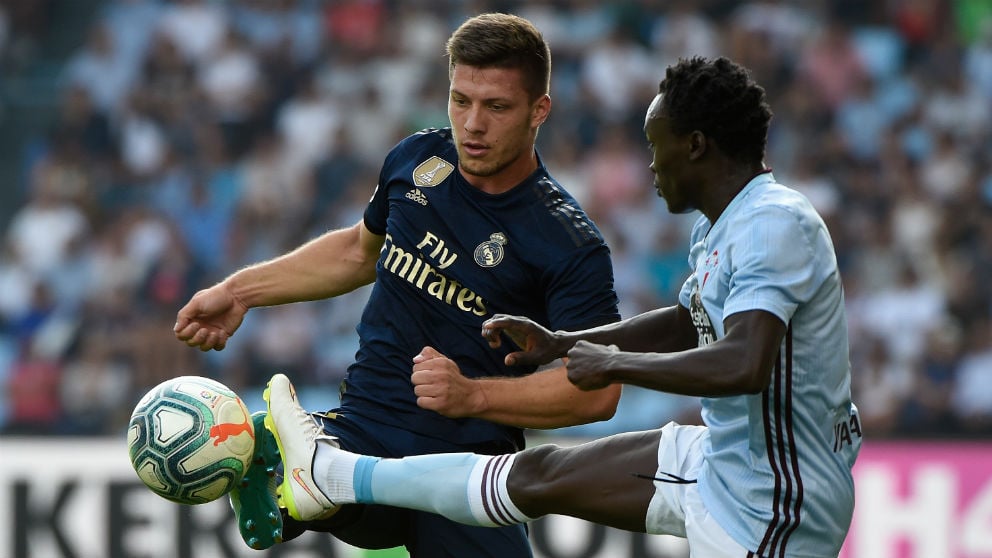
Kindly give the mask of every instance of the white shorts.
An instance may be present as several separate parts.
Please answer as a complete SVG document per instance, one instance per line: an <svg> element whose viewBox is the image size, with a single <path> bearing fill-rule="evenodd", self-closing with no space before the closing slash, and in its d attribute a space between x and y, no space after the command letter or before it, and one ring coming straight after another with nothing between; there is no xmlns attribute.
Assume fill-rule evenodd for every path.
<svg viewBox="0 0 992 558"><path fill-rule="evenodd" d="M735 541L713 519L703 504L696 483L683 484L654 480L655 493L649 505L646 520L646 531L651 534L667 534L687 538L691 558L746 558L749 554L748 550ZM672 479L671 475L686 479L696 479L702 463L702 441L708 437L708 429L703 426L680 425L671 421L663 427L658 450L658 468L655 479Z"/></svg>

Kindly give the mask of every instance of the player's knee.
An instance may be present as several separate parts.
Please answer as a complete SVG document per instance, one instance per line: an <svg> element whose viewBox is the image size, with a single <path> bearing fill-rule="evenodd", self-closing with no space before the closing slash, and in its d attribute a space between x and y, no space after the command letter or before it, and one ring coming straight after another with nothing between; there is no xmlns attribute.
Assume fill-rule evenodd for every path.
<svg viewBox="0 0 992 558"><path fill-rule="evenodd" d="M561 484L567 480L561 476L562 448L548 444L533 447L518 453L507 481L507 489L514 504L531 518L546 514L547 504L555 498L555 494L561 490Z"/></svg>

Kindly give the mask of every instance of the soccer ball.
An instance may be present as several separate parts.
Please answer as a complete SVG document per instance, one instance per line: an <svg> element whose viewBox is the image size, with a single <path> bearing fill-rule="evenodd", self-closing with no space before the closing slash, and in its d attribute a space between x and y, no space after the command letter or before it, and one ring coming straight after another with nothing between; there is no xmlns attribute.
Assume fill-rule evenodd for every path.
<svg viewBox="0 0 992 558"><path fill-rule="evenodd" d="M218 499L239 484L250 464L254 448L255 433L249 411L236 393L217 381L197 376L182 376L167 380L152 389L139 400L130 418L127 435L129 457L138 477L155 493L169 500L182 504L201 504Z"/></svg>

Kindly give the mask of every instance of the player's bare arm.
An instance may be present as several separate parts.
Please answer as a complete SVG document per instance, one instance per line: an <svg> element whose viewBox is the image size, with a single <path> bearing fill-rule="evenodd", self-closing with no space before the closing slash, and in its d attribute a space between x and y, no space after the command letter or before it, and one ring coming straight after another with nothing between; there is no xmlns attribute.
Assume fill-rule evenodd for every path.
<svg viewBox="0 0 992 558"><path fill-rule="evenodd" d="M216 285L198 292L178 313L174 331L177 338L190 346L204 350L221 350L243 321L244 316L250 308L321 299L344 294L375 280L375 264L384 238L370 232L361 221L352 227L331 231L282 256L241 269Z"/></svg>
<svg viewBox="0 0 992 558"><path fill-rule="evenodd" d="M645 352L671 352L682 351L696 346L697 335L688 310L680 305L652 310L621 321L585 330L573 332L560 331L552 332L526 317L512 316L499 314L483 323L482 334L494 349L502 345L501 333L506 335L523 350L507 354L506 365L542 365L564 356L579 339L603 345L615 345L624 351Z"/></svg>
<svg viewBox="0 0 992 558"><path fill-rule="evenodd" d="M269 261L242 269L225 280L237 298L241 300L250 308L324 299L343 294L370 283L375 279L375 266L384 237L375 235L360 222L350 227L328 232L304 244L292 251Z"/></svg>
<svg viewBox="0 0 992 558"><path fill-rule="evenodd" d="M469 378L464 376L456 363L431 347L427 347L414 359L412 379L419 406L453 418L472 417L529 429L548 429L609 419L614 415L620 398L620 385L610 386L598 391L581 391L568 381L565 366L545 369L523 377Z"/></svg>
<svg viewBox="0 0 992 558"><path fill-rule="evenodd" d="M733 314L725 320L726 336L708 345L674 353L641 353L618 351L606 346L589 343L578 343L569 351L568 372L571 381L584 389L594 389L609 383L624 383L677 394L712 397L759 393L768 386L772 369L786 331L786 325L773 314L759 310Z"/></svg>

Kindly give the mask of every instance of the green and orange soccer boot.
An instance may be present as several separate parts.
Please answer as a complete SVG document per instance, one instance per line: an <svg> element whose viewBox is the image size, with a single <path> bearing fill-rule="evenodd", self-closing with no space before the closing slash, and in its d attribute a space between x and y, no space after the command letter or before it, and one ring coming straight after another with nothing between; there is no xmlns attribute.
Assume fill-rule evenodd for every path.
<svg viewBox="0 0 992 558"><path fill-rule="evenodd" d="M256 550L263 550L283 541L283 521L278 504L276 491L278 486L277 471L280 460L278 446L274 437L264 425L266 412L260 411L252 414L255 437L255 445L251 464L238 486L231 490L229 496L241 536L249 547Z"/></svg>

